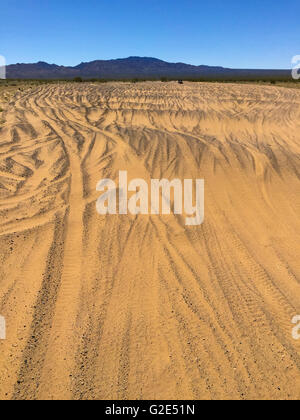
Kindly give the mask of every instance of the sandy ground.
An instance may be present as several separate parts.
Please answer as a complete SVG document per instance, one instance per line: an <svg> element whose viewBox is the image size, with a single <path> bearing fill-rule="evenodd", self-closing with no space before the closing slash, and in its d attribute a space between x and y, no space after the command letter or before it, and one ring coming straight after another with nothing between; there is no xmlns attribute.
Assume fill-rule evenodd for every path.
<svg viewBox="0 0 300 420"><path fill-rule="evenodd" d="M0 133L0 313L6 317L8 338L0 343L0 399L300 399L300 342L292 338L292 318L300 312L300 90L246 85L151 83L138 84L77 84L44 86L17 93L1 115L5 120ZM96 212L97 182L106 177L117 179L119 170L127 170L130 178L205 178L206 216L203 226L187 227L180 216L101 216Z"/></svg>

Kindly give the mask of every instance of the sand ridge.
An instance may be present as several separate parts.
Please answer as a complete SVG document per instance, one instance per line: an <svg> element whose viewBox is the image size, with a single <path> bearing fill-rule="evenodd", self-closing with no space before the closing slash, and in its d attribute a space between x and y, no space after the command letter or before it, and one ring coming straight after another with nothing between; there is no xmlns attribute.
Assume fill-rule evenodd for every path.
<svg viewBox="0 0 300 420"><path fill-rule="evenodd" d="M300 312L300 274L299 251L300 227L300 91L282 88L227 84L148 83L61 84L38 87L16 95L5 112L6 121L0 132L0 312L7 320L7 340L0 342L0 399L8 399L300 399L300 343L292 338L292 318ZM97 182L104 178L117 179L119 170L127 170L129 178L205 179L206 218L203 226L187 227L182 216L99 216L96 211Z"/></svg>

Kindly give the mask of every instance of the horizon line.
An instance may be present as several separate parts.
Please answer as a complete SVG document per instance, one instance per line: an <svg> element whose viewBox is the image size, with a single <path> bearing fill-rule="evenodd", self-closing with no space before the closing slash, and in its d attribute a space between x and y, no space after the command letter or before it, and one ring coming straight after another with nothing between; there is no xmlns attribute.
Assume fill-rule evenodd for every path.
<svg viewBox="0 0 300 420"><path fill-rule="evenodd" d="M73 68L78 66L82 64L87 64L99 61L107 62L111 61L126 60L133 58L144 59L149 59L161 61L171 64L181 64L188 65L196 67L202 67L202 66L206 67L219 68L233 70L284 70L290 70L290 68L268 68L264 67L264 68L255 67L251 68L247 67L225 67L221 65L199 64L195 64L187 63L183 61L169 61L155 57L147 56L127 56L129 57L124 57L105 59L93 59L89 61L82 61L79 63L74 65L58 64L54 62L50 62L42 60L30 62L22 62L12 63L6 64L6 66L21 65L30 65L42 63L46 64L51 65L68 68Z"/></svg>

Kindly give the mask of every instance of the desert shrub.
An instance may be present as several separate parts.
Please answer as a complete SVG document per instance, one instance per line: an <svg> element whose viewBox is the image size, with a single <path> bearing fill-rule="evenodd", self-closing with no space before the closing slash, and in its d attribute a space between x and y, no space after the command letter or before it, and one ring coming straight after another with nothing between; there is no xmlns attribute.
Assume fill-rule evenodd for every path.
<svg viewBox="0 0 300 420"><path fill-rule="evenodd" d="M76 77L72 80L77 83L82 83L83 81L84 80L80 77Z"/></svg>

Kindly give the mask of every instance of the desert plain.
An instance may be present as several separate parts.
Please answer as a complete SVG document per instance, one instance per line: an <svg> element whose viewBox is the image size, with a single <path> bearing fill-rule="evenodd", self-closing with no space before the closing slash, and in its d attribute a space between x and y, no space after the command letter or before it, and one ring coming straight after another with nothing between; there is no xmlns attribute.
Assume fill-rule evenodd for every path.
<svg viewBox="0 0 300 420"><path fill-rule="evenodd" d="M6 340L0 340L0 399L300 399L300 342L292 337L292 320L300 311L300 89L245 84L175 83L146 82L142 83L58 83L17 90L3 99L0 130L0 313L6 320ZM117 215L101 216L96 212L97 182L104 178L117 179L119 170L127 170L130 178L205 179L205 222L199 226L186 226L180 215Z"/></svg>

